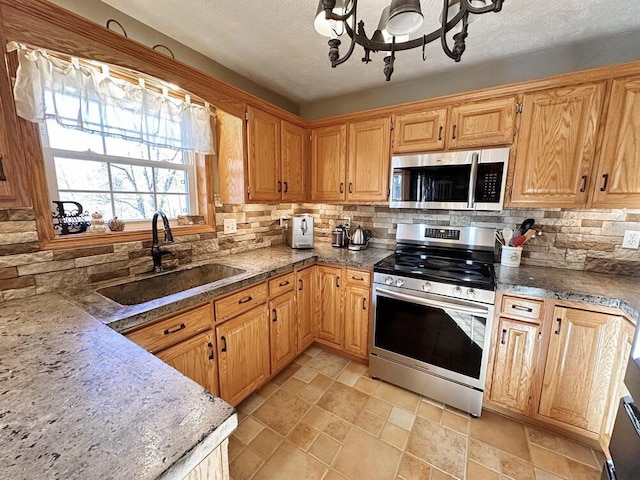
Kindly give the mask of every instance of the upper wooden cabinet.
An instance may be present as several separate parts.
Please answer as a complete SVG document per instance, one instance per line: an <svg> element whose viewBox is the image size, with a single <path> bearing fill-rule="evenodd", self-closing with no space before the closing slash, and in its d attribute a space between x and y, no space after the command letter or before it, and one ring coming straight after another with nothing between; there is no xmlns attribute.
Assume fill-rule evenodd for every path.
<svg viewBox="0 0 640 480"><path fill-rule="evenodd" d="M280 119L276 116L248 106L247 111L247 143L248 187L247 192L249 201L257 201L274 202L282 200L289 201L305 201L305 189L307 173L307 141L308 135L305 129L289 122Z"/></svg>
<svg viewBox="0 0 640 480"><path fill-rule="evenodd" d="M635 77L613 81L606 120L604 126L603 144L601 150L598 167L593 180L593 199L591 203L591 207L618 208L636 208L640 207L640 133L640 77Z"/></svg>
<svg viewBox="0 0 640 480"><path fill-rule="evenodd" d="M346 124L342 123L312 130L311 138L311 201L340 201L346 199L345 177L346 173Z"/></svg>
<svg viewBox="0 0 640 480"><path fill-rule="evenodd" d="M394 130L393 131L393 153L404 153L423 152L441 150L445 149L445 132L448 108L395 115L393 119Z"/></svg>
<svg viewBox="0 0 640 480"><path fill-rule="evenodd" d="M588 199L589 177L594 157L596 141L596 130L602 104L604 85L599 82L524 94L522 113L516 149L516 155L510 206L560 207L583 207Z"/></svg>
<svg viewBox="0 0 640 480"><path fill-rule="evenodd" d="M472 148L501 145L507 145L513 142L516 107L516 100L514 96L501 99L458 105L451 108L449 126L450 124L449 136L447 142L449 149Z"/></svg>
<svg viewBox="0 0 640 480"><path fill-rule="evenodd" d="M390 118L383 118L359 122L349 123L348 140L349 144L347 162L347 199L351 201L386 201L388 194L390 159Z"/></svg>

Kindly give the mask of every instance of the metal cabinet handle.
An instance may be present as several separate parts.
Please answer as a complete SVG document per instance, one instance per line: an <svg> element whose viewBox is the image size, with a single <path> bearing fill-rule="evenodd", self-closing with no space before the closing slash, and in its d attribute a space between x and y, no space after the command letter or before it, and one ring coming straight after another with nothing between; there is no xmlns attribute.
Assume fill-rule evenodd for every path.
<svg viewBox="0 0 640 480"><path fill-rule="evenodd" d="M507 330L505 329L502 330L501 339L501 344L504 345L506 344L506 336Z"/></svg>
<svg viewBox="0 0 640 480"><path fill-rule="evenodd" d="M363 298L363 304L362 306L363 310L366 310L367 299L365 298Z"/></svg>
<svg viewBox="0 0 640 480"><path fill-rule="evenodd" d="M287 281L280 282L279 285L281 287L283 287L290 284L290 283L287 279Z"/></svg>
<svg viewBox="0 0 640 480"><path fill-rule="evenodd" d="M221 348L221 352L227 352L227 344L225 336L222 336L220 340L223 342L223 347Z"/></svg>
<svg viewBox="0 0 640 480"><path fill-rule="evenodd" d="M298 290L301 291L303 290L303 280L301 279L298 280L299 286Z"/></svg>
<svg viewBox="0 0 640 480"><path fill-rule="evenodd" d="M512 306L512 310L513 309L521 311L532 312L533 310L533 309L529 307L525 307L520 305L513 304Z"/></svg>
<svg viewBox="0 0 640 480"><path fill-rule="evenodd" d="M455 124L453 125L452 134L452 139L456 139L456 133L457 125Z"/></svg>
<svg viewBox="0 0 640 480"><path fill-rule="evenodd" d="M556 319L557 323L557 328L554 333L557 335L560 335L561 327L562 318L560 317L559 317Z"/></svg>
<svg viewBox="0 0 640 480"><path fill-rule="evenodd" d="M253 299L252 296L249 296L239 300L238 303L239 304L243 304L248 302L252 300Z"/></svg>
<svg viewBox="0 0 640 480"><path fill-rule="evenodd" d="M272 322L276 322L277 320L277 309L273 308L275 309L272 309L273 319L272 317Z"/></svg>
<svg viewBox="0 0 640 480"><path fill-rule="evenodd" d="M341 182L340 185L340 193L344 193L344 182Z"/></svg>
<svg viewBox="0 0 640 480"><path fill-rule="evenodd" d="M284 193L288 193L288 182L286 181L284 181Z"/></svg>
<svg viewBox="0 0 640 480"><path fill-rule="evenodd" d="M278 193L282 192L282 181L278 181L278 186L277 191Z"/></svg>
<svg viewBox="0 0 640 480"><path fill-rule="evenodd" d="M603 192L607 189L608 180L609 176L608 174L603 174L602 177L604 181L604 182L601 188L600 187L600 191L604 191Z"/></svg>
<svg viewBox="0 0 640 480"><path fill-rule="evenodd" d="M352 279L358 281L364 281L364 278L360 277L358 277L352 276Z"/></svg>
<svg viewBox="0 0 640 480"><path fill-rule="evenodd" d="M340 286L340 276L337 276L336 279L336 287L339 288Z"/></svg>
<svg viewBox="0 0 640 480"><path fill-rule="evenodd" d="M580 190L580 192L584 192L586 191L587 181L587 175L583 175L582 178L582 184Z"/></svg>
<svg viewBox="0 0 640 480"><path fill-rule="evenodd" d="M349 193L352 194L353 192L353 187L352 182L349 182Z"/></svg>
<svg viewBox="0 0 640 480"><path fill-rule="evenodd" d="M213 360L214 358L214 351L212 342L208 342L208 344L207 345L210 350L210 354L208 358L209 360Z"/></svg>
<svg viewBox="0 0 640 480"><path fill-rule="evenodd" d="M7 181L6 176L4 172L3 161L3 156L4 155L0 154L0 181Z"/></svg>
<svg viewBox="0 0 640 480"><path fill-rule="evenodd" d="M439 128L438 141L441 141L442 139L443 126L440 126Z"/></svg>
<svg viewBox="0 0 640 480"><path fill-rule="evenodd" d="M186 324L182 323L178 327L172 330L167 329L165 330L164 331L164 335L168 335L172 333L175 333L182 330L186 328Z"/></svg>

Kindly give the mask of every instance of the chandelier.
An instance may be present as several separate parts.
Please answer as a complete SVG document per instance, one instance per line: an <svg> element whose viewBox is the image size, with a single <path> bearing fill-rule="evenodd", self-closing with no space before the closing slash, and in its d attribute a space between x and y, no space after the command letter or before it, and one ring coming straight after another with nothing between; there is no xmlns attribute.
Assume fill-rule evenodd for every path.
<svg viewBox="0 0 640 480"><path fill-rule="evenodd" d="M468 27L480 14L500 11L505 0L443 0L443 7L440 19L440 26L431 32L410 40L410 35L416 32L422 27L424 19L421 11L420 0L391 0L391 4L383 9L378 26L370 39L366 34L363 20L358 21L358 0L320 0L314 22L314 26L317 32L329 38L329 59L333 68L345 62L352 56L356 43L364 48L362 62L367 63L372 61L370 53L381 51L385 52L383 72L388 82L393 72L396 52L417 48L421 48L423 61L426 60L425 49L426 45L439 39L444 53L456 62L459 62L466 47L465 42L468 35ZM340 57L339 48L341 42L338 37L346 32L350 39L350 45L344 56ZM453 43L451 48L448 43L447 34L452 37Z"/></svg>

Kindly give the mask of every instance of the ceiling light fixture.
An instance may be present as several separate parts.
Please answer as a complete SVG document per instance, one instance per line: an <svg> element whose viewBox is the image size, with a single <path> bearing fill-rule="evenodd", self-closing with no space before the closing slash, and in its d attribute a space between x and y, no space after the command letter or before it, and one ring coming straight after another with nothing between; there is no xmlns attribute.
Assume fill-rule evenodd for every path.
<svg viewBox="0 0 640 480"><path fill-rule="evenodd" d="M423 26L424 20L419 0L394 0L383 10L378 27L369 39L366 34L363 20L358 21L357 10L358 0L320 0L313 25L317 32L329 38L329 59L333 68L347 61L351 56L357 44L363 47L365 54L361 61L367 63L371 62L370 52L387 51L384 61L384 74L388 82L393 72L396 52L416 48L422 48L422 58L426 61L425 48L427 44L439 40L445 54L458 63L466 47L465 41L468 35L468 25L477 19L478 15L490 12L499 12L505 0L444 0L440 21L441 26L429 33L410 39L410 35L419 30ZM350 46L345 55L340 58L339 47L341 43L338 37L346 32L350 39ZM452 37L453 47L449 47L447 34Z"/></svg>

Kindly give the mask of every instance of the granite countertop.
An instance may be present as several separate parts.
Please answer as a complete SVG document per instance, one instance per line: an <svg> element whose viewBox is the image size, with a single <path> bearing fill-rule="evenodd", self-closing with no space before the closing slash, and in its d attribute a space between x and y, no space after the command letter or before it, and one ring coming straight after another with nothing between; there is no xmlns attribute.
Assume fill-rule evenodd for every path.
<svg viewBox="0 0 640 480"><path fill-rule="evenodd" d="M55 293L0 304L0 446L0 479L63 479L181 478L232 432L237 424L237 415L230 405L216 397Z"/></svg>
<svg viewBox="0 0 640 480"><path fill-rule="evenodd" d="M134 279L107 282L81 291L66 292L69 300L93 316L117 331L122 332L162 317L190 307L199 305L225 294L310 264L317 261L371 270L376 263L394 252L389 250L376 248L370 248L360 251L334 248L329 244L316 244L315 249L295 250L284 244L241 253L218 257L205 263L216 263L242 269L244 273L137 305L123 306L97 293L97 288L130 282ZM193 264L184 268L194 268L201 264ZM155 275L160 274L146 274L140 277Z"/></svg>
<svg viewBox="0 0 640 480"><path fill-rule="evenodd" d="M498 290L527 295L587 303L620 309L636 322L640 319L640 289L637 278L630 277L564 269L532 266L508 267L496 265L496 280Z"/></svg>

